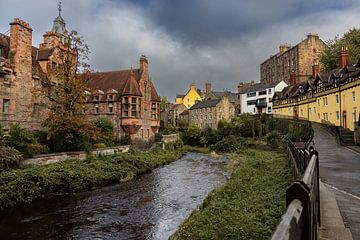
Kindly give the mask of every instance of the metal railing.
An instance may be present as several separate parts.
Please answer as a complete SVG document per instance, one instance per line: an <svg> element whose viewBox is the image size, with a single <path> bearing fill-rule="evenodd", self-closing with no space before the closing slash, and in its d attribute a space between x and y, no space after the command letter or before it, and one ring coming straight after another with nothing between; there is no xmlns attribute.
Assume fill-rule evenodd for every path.
<svg viewBox="0 0 360 240"><path fill-rule="evenodd" d="M318 231L320 224L320 199L319 176L319 159L317 151L312 147L301 149L296 148L296 144L289 140L288 141L288 147L290 163L294 168L296 179L286 191L286 201L287 209L280 222L271 239L274 240L316 240L318 237Z"/></svg>

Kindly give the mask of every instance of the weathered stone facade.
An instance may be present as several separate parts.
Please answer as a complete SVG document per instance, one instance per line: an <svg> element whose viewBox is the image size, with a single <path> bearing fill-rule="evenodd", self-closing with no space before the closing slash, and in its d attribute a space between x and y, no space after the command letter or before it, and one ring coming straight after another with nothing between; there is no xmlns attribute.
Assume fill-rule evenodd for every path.
<svg viewBox="0 0 360 240"><path fill-rule="evenodd" d="M289 45L280 45L278 53L266 60L260 65L261 83L265 83L274 82L284 81L291 85L309 80L312 75L312 65L319 60L319 56L326 47L326 44L320 39L318 35L314 33L308 34L306 39L302 41L293 47ZM291 76L292 74L297 77L293 78L296 82L291 82Z"/></svg>
<svg viewBox="0 0 360 240"><path fill-rule="evenodd" d="M6 132L11 123L20 123L22 127L33 130L40 130L42 123L47 116L49 100L40 92L46 88L46 77L56 84L56 73L60 68L59 51L65 51L64 44L67 39L65 23L59 12L59 16L55 18L52 30L43 35L44 39L38 48L32 46L32 30L28 23L16 18L10 25L10 37L0 33L0 123ZM149 76L148 61L145 56L141 56L139 68L117 71L92 73L87 94L87 103L83 110L91 120L104 115L115 123L115 129L114 136L119 137L129 134L132 140L140 139L147 141L154 138L154 134L158 131L160 124L160 110L159 106L160 100L153 84Z"/></svg>
<svg viewBox="0 0 360 240"><path fill-rule="evenodd" d="M112 120L115 125L115 130L114 134L118 138L127 134L131 136L132 141L141 140L146 141L154 139L155 134L158 130L160 126L160 99L152 82L149 76L148 65L148 61L145 56L141 56L139 69L132 69L109 72L98 72L91 74L89 86L88 99L84 111L90 118L95 119L101 117L106 117Z"/></svg>
<svg viewBox="0 0 360 240"><path fill-rule="evenodd" d="M225 96L220 99L205 100L194 105L189 109L189 124L195 124L202 129L204 129L208 127L213 129L217 129L219 121L222 120L229 121L233 117L235 113L235 109L233 104L229 100L227 96Z"/></svg>

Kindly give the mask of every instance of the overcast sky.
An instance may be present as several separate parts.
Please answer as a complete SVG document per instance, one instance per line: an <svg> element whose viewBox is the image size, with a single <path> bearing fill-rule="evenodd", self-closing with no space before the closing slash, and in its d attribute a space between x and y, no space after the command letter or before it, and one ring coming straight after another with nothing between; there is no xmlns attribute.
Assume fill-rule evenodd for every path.
<svg viewBox="0 0 360 240"><path fill-rule="evenodd" d="M354 0L247 0L116 0L62 0L62 15L66 22L67 30L76 30L83 36L91 51L90 59L92 68L98 71L117 70L133 67L137 68L140 55L144 54L148 57L151 76L159 95L165 95L173 102L176 93L184 93L193 81L198 87L204 89L204 82L211 82L214 89L220 90L227 89L234 91L239 82L259 81L259 67L261 62L278 51L278 46L283 43L296 44L306 37L309 32L316 32L325 41L354 27L360 28L360 1ZM0 32L3 33L9 30L9 24L15 16L28 22L33 29L33 45L37 46L42 40L42 35L51 29L53 19L58 15L57 7L58 1L54 0L0 0L0 9L5 10L0 13Z"/></svg>

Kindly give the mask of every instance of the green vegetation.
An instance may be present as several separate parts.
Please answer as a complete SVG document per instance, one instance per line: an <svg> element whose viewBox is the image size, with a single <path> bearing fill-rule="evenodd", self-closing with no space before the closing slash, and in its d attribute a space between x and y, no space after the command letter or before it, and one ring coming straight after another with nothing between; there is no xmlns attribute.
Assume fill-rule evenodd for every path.
<svg viewBox="0 0 360 240"><path fill-rule="evenodd" d="M24 159L23 158L21 153L15 149L7 146L1 146L0 144L0 172L6 170L17 167L19 164L20 160Z"/></svg>
<svg viewBox="0 0 360 240"><path fill-rule="evenodd" d="M22 169L15 169L3 172L0 172L0 209L13 206L20 203L28 203L38 198L44 198L56 194L64 194L87 190L94 188L132 179L135 176L149 171L157 167L168 163L180 157L183 153L180 147L174 151L132 152L99 157L93 157L84 161L74 160L42 166L33 166Z"/></svg>
<svg viewBox="0 0 360 240"><path fill-rule="evenodd" d="M342 47L348 47L350 62L357 61L360 57L360 29L353 28L347 32L340 38L338 35L333 39L326 41L328 48L326 48L320 57L320 61L323 67L322 71L329 71L338 67L339 61L339 54Z"/></svg>
<svg viewBox="0 0 360 240"><path fill-rule="evenodd" d="M246 150L240 155L235 155L229 162L234 169L230 179L224 186L210 193L201 206L199 210L195 210L190 217L186 220L175 234L170 239L268 239L279 222L285 210L285 192L292 179L292 176L287 165L285 156L279 153L268 151L262 151Z"/></svg>
<svg viewBox="0 0 360 240"><path fill-rule="evenodd" d="M211 152L209 148L204 147L200 147L194 146L184 145L184 151L187 152L205 153L206 154Z"/></svg>
<svg viewBox="0 0 360 240"><path fill-rule="evenodd" d="M246 146L246 142L245 138L238 136L230 135L228 136L227 136L215 144L211 145L210 148L210 149L220 153L236 152L242 149Z"/></svg>

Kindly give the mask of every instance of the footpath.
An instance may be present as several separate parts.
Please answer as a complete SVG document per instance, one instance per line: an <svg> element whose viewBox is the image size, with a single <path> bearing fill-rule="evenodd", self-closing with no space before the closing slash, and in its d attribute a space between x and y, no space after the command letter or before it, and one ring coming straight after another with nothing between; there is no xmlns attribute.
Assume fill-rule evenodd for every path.
<svg viewBox="0 0 360 240"><path fill-rule="evenodd" d="M360 240L360 154L353 150L339 145L334 136L329 133L317 124L313 124L314 132L314 147L319 153L320 176L322 183L320 184L321 216L321 220L320 239L325 240L330 239L353 240Z"/></svg>

